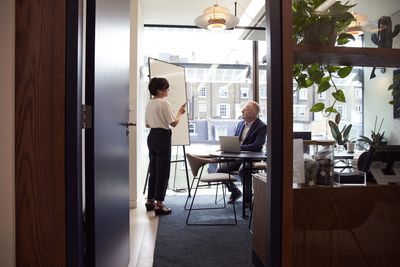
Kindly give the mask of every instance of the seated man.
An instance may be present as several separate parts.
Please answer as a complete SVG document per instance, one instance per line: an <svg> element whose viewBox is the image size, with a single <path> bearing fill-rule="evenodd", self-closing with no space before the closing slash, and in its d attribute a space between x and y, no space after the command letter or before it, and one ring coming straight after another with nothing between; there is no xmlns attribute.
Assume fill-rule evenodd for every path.
<svg viewBox="0 0 400 267"><path fill-rule="evenodd" d="M242 115L243 121L239 122L235 132L235 136L239 136L241 143L241 151L253 151L257 152L261 151L264 145L266 140L267 128L266 124L259 119L258 116L260 109L258 103L253 101L249 101L245 106L242 111ZM239 177L243 180L242 178L247 168L241 164L243 163L239 160L228 164L230 166L224 165L216 171L219 172L223 172L230 171L239 170ZM230 204L234 202L242 196L242 194L233 181L225 183L228 189L231 194L230 198L228 202ZM248 193L250 194L244 198L244 202L249 202L251 193L250 192L250 174L246 174L248 178L243 185Z"/></svg>

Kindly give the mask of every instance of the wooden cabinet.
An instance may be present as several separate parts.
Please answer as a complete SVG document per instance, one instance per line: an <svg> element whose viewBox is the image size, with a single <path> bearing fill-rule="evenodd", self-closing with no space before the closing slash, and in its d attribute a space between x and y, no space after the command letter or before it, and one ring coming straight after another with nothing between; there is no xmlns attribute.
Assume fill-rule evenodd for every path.
<svg viewBox="0 0 400 267"><path fill-rule="evenodd" d="M400 266L400 186L392 185L387 186L370 185L366 186L332 187L315 187L295 188L293 194L293 267L329 266Z"/></svg>

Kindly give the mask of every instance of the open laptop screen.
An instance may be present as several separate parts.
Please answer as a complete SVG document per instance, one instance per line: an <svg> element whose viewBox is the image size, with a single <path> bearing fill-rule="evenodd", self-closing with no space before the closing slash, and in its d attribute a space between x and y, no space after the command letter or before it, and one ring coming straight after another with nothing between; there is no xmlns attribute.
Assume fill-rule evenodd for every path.
<svg viewBox="0 0 400 267"><path fill-rule="evenodd" d="M220 146L220 150L224 152L233 153L239 153L241 152L240 145L239 136L219 136Z"/></svg>

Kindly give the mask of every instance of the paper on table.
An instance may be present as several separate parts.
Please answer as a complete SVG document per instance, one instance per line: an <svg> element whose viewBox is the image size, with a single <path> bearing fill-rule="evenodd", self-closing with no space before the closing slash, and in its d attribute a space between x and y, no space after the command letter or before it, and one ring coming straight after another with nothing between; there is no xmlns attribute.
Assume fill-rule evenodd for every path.
<svg viewBox="0 0 400 267"><path fill-rule="evenodd" d="M293 139L293 183L305 183L304 165L303 146L303 140L301 139Z"/></svg>

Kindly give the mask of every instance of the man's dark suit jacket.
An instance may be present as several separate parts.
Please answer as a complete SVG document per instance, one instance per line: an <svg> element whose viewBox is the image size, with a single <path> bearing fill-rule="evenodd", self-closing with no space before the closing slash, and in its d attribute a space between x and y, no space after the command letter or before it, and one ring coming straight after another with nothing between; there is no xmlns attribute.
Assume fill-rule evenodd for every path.
<svg viewBox="0 0 400 267"><path fill-rule="evenodd" d="M262 149L264 145L266 140L267 130L267 125L258 118L253 122L253 123L241 145L241 150L244 151L262 151ZM245 121L241 121L237 126L235 133L235 136L241 136L241 134L245 126Z"/></svg>

